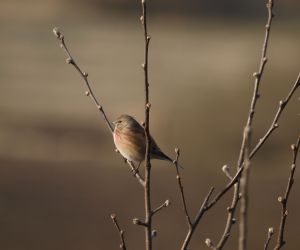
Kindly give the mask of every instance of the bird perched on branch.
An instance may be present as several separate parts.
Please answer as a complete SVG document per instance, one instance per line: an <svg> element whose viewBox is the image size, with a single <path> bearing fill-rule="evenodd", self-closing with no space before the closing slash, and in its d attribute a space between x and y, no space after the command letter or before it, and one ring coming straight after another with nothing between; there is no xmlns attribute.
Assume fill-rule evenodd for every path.
<svg viewBox="0 0 300 250"><path fill-rule="evenodd" d="M130 161L140 164L145 159L146 147L146 138L144 128L131 116L123 114L114 121L113 123L115 126L113 134L114 142L116 147L123 157ZM174 161L160 150L153 138L151 136L151 143L150 158L153 159L165 160L170 162Z"/></svg>

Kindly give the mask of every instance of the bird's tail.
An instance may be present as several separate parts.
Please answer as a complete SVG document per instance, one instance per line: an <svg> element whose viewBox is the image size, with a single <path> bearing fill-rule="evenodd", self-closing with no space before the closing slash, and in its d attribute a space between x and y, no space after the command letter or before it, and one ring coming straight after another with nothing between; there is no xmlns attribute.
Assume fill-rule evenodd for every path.
<svg viewBox="0 0 300 250"><path fill-rule="evenodd" d="M159 150L159 154L156 154L157 158L157 159L166 160L174 164L174 160L173 160L168 156L162 152L160 151ZM177 168L180 167L178 168L184 169L177 161L176 164L175 164Z"/></svg>

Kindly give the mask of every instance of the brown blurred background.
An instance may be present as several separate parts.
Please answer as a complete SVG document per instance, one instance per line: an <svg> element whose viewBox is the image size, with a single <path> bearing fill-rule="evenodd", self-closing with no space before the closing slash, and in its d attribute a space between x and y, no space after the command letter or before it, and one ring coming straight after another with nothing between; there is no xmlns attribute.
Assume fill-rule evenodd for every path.
<svg viewBox="0 0 300 250"><path fill-rule="evenodd" d="M94 89L111 120L122 113L132 114L139 120L143 120L143 74L140 66L143 59L143 38L139 17L141 12L139 1L120 0L86 1L49 0L37 1L1 0L0 5L0 114L0 248L7 250L83 250L118 249L119 239L109 216L112 212L117 213L120 223L125 230L129 250L143 250L143 230L131 224L133 217L143 218L143 191L119 156L115 153L111 135L90 100L84 94L86 88L73 68L64 63L65 57L52 33L52 28L57 25L64 32L71 51L81 67L88 72ZM220 188L228 181L221 171L222 164L235 165L252 92L253 80L252 73L258 68L266 16L265 1L210 1L206 0L164 1L149 1L149 28L152 39L150 49L151 132L167 155L174 155L174 147L179 146L182 151L183 179L191 214L195 213L211 185ZM297 138L299 131L299 93L296 94L282 117L279 128L253 160L250 187L250 208L249 249L262 249L268 227L273 226L277 229L280 217L280 207L276 198L285 190L291 157L290 146ZM299 71L300 37L299 0L277 1L269 49L269 59L261 88L261 95L254 123L254 143L264 134L274 115L279 100L287 94ZM166 163L153 161L153 206L160 205L167 197L173 204L154 219L154 226L158 231L158 237L154 240L155 249L177 249L187 231L173 168ZM205 249L204 240L208 237L216 242L223 231L226 218L226 209L231 198L230 192L223 201L207 214L192 241L191 249ZM297 171L296 181L290 199L286 235L286 249L293 250L299 249L300 171ZM237 249L236 236L229 239L226 249ZM233 229L234 236L237 231L236 225Z"/></svg>

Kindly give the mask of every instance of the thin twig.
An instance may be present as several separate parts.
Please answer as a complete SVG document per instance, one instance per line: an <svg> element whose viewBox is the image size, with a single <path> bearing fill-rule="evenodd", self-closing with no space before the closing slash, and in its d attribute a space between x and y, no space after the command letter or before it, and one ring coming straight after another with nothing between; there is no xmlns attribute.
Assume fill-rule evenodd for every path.
<svg viewBox="0 0 300 250"><path fill-rule="evenodd" d="M211 189L204 200L204 201L192 223L192 221L188 212L186 200L184 192L183 184L182 183L178 165L179 163L180 150L179 148L175 148L176 157L174 161L176 172L177 173L176 177L178 184L179 189L180 191L183 208L185 215L187 223L189 229L181 248L182 250L186 250L188 245L195 230L198 224L204 213L208 210L207 206L209 199L211 196L214 189L213 186Z"/></svg>
<svg viewBox="0 0 300 250"><path fill-rule="evenodd" d="M63 49L67 56L66 62L74 67L83 79L88 89L85 94L90 97L93 102L103 117L105 122L111 133L113 133L113 129L112 125L108 119L103 107L99 102L95 96L88 80L88 75L87 73L82 71L81 69L75 61L70 52L65 42L65 40L64 36L59 29L55 27L53 30L54 35L55 35L60 42L60 47ZM144 186L144 180L136 169L133 163L129 161L127 161L128 164L135 177L136 177L141 185Z"/></svg>
<svg viewBox="0 0 300 250"><path fill-rule="evenodd" d="M181 177L179 170L178 163L180 154L180 150L179 148L175 148L176 158L174 162L176 171L176 177L178 184L181 196L181 197L183 208L186 218L189 229L192 227L192 223L188 212L186 200L184 192L184 189L182 184Z"/></svg>
<svg viewBox="0 0 300 250"><path fill-rule="evenodd" d="M128 249L126 247L124 235L124 232L120 227L118 223L117 218L115 214L111 214L111 216L110 216L115 226L119 233L120 237L121 244L120 245L120 249L124 250Z"/></svg>
<svg viewBox="0 0 300 250"><path fill-rule="evenodd" d="M145 185L145 180L140 176L139 171L134 165L133 162L126 160L126 161L128 164L134 176L135 177L136 177L140 184L144 187Z"/></svg>
<svg viewBox="0 0 300 250"><path fill-rule="evenodd" d="M54 27L53 32L58 39L59 39L61 43L60 45L61 47L65 52L67 56L66 62L69 64L73 65L75 69L76 69L83 79L88 89L88 90L85 94L90 97L102 115L106 124L110 130L111 133L113 133L113 128L107 117L106 113L104 112L103 108L99 103L94 94L90 86L88 79L88 73L82 71L71 55L65 43L64 35L62 34L58 28L55 28Z"/></svg>
<svg viewBox="0 0 300 250"><path fill-rule="evenodd" d="M232 180L232 177L229 170L230 170L230 167L228 165L224 165L222 168L222 170L229 179Z"/></svg>
<svg viewBox="0 0 300 250"><path fill-rule="evenodd" d="M145 44L144 51L144 62L142 65L144 72L144 77L145 99L145 117L144 128L146 140L145 165L145 183L144 187L145 209L145 225L146 223L145 232L145 238L146 250L152 250L152 219L151 196L151 164L150 160L151 148L151 139L149 127L149 117L150 109L151 105L149 101L149 91L148 68L148 56L150 37L148 34L147 23L147 9L146 0L141 0L142 10L142 15L140 19L143 26L144 32L144 40Z"/></svg>
<svg viewBox="0 0 300 250"><path fill-rule="evenodd" d="M274 233L274 230L271 226L268 230L267 238L265 243L264 246L264 250L267 250L270 242Z"/></svg>
<svg viewBox="0 0 300 250"><path fill-rule="evenodd" d="M214 187L212 187L209 191L204 200L193 221L190 228L189 229L183 243L181 247L181 250L187 250L188 245L194 233L197 226L198 226L199 222L205 213L209 208L207 206L209 200L214 190Z"/></svg>
<svg viewBox="0 0 300 250"><path fill-rule="evenodd" d="M259 141L256 145L252 150L249 156L250 160L261 147L272 133L273 131L279 127L278 121L282 113L295 92L300 86L300 72L293 86L284 100L279 101L279 106L277 111L271 124L269 128L265 134Z"/></svg>
<svg viewBox="0 0 300 250"><path fill-rule="evenodd" d="M294 181L294 173L295 175L297 157L299 149L300 143L300 136L299 136L296 143L291 146L291 148L293 152L293 156L290 174L287 185L284 197L279 196L278 199L282 206L282 210L280 223L278 233L277 243L274 249L274 250L278 250L283 247L286 242L285 243L284 237L284 233L287 215L288 215L287 206L288 200Z"/></svg>
<svg viewBox="0 0 300 250"><path fill-rule="evenodd" d="M152 216L158 212L162 210L162 209L167 207L171 205L169 204L171 204L169 200L166 200L165 202L158 207L152 211Z"/></svg>

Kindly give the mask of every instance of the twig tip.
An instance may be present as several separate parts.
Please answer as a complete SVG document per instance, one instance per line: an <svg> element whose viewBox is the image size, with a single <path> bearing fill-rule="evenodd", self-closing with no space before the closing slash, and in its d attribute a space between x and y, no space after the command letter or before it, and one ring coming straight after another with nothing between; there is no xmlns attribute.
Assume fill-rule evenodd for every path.
<svg viewBox="0 0 300 250"><path fill-rule="evenodd" d="M270 236L274 234L274 229L275 228L271 227L268 229L268 233Z"/></svg>
<svg viewBox="0 0 300 250"><path fill-rule="evenodd" d="M206 240L205 238L205 243L208 247L212 248L210 247L213 247L213 244L211 239L207 238Z"/></svg>
<svg viewBox="0 0 300 250"><path fill-rule="evenodd" d="M54 27L53 30L54 35L59 39L62 39L63 37L63 36L58 27Z"/></svg>
<svg viewBox="0 0 300 250"><path fill-rule="evenodd" d="M168 198L165 202L165 206L167 207L171 205L171 202Z"/></svg>

